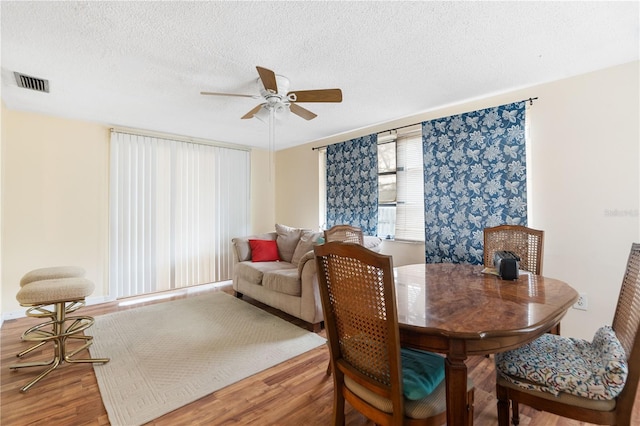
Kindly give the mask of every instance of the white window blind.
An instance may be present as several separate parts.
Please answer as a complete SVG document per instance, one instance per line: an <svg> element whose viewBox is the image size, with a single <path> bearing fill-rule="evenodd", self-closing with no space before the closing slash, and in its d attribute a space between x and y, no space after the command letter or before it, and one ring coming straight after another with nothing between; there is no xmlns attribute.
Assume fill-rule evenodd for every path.
<svg viewBox="0 0 640 426"><path fill-rule="evenodd" d="M122 297L230 279L233 263L231 239L249 232L250 153L243 150L112 131L111 139L110 234L110 290L112 295Z"/></svg>
<svg viewBox="0 0 640 426"><path fill-rule="evenodd" d="M399 130L396 141L397 164L396 181L397 200L396 205L395 240L424 241L425 236L424 227L424 185L421 125Z"/></svg>

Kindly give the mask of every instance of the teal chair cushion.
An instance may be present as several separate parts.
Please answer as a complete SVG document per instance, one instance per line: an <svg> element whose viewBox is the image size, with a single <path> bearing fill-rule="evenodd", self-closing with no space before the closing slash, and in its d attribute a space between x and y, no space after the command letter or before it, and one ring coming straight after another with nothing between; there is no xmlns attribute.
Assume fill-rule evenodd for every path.
<svg viewBox="0 0 640 426"><path fill-rule="evenodd" d="M442 356L429 352L405 348L401 348L401 357L403 381L403 392L405 397L410 400L419 400L431 394L437 386L441 383L445 376L444 365L444 359Z"/></svg>

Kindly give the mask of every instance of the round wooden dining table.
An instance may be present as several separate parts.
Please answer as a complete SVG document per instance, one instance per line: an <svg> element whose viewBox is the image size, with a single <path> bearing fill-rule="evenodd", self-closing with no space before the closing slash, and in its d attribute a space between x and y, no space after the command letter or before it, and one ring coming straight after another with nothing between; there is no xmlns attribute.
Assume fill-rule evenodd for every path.
<svg viewBox="0 0 640 426"><path fill-rule="evenodd" d="M494 274L483 273L483 266L462 264L414 264L394 268L394 275L401 345L446 354L445 371L448 425L468 425L469 408L466 401L467 371L465 360L469 355L484 355L513 349L535 339L557 325L578 297L578 293L564 281L522 272L517 280L503 280Z"/></svg>

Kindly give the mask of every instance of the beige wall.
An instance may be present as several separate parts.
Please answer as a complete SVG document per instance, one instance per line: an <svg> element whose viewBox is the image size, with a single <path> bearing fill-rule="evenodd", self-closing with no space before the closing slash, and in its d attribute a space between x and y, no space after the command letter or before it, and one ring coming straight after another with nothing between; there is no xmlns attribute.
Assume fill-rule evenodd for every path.
<svg viewBox="0 0 640 426"><path fill-rule="evenodd" d="M78 265L86 268L87 276L96 283L95 296L107 295L108 181L108 128L99 125L9 110L3 106L2 161L2 269L1 282L3 315L20 309L15 297L20 277L27 271L41 267L61 265Z"/></svg>
<svg viewBox="0 0 640 426"><path fill-rule="evenodd" d="M310 145L305 145L277 152L276 199L276 215L278 223L296 227L301 227L316 230L320 228L318 203L319 199L318 187L319 189L318 156L317 151L312 151Z"/></svg>
<svg viewBox="0 0 640 426"><path fill-rule="evenodd" d="M311 147L333 143L372 133L423 121L535 97L539 98L528 111L530 130L529 184L530 226L545 230L544 274L568 282L578 291L588 294L588 311L570 309L562 324L563 334L590 339L599 325L610 324L631 242L640 241L640 219L637 212L640 206L639 61L604 70L445 108L409 118L278 152L276 217L279 222L314 228L318 225L318 180L317 151L312 151ZM400 265L424 259L424 246L385 242L382 251L394 255L394 264ZM622 212L629 215L615 216L615 210Z"/></svg>
<svg viewBox="0 0 640 426"><path fill-rule="evenodd" d="M275 165L270 163L275 163L275 154L265 150L253 149L251 155L251 233L256 234L274 231L275 227L275 189L276 185L275 172Z"/></svg>
<svg viewBox="0 0 640 426"><path fill-rule="evenodd" d="M4 180L4 169L2 160L4 149L4 145L3 141L6 140L7 136L6 128L3 124L5 113L5 109L4 102L0 102L0 327L3 322L2 309L3 297L1 289L2 288L1 283L3 271L2 242L4 239L2 226L3 220L3 194L4 192L2 183Z"/></svg>
<svg viewBox="0 0 640 426"><path fill-rule="evenodd" d="M5 319L23 315L24 311L16 301L20 277L29 270L42 267L71 264L85 267L88 277L96 283L96 289L88 301L93 303L111 298L108 291L108 229L109 127L86 122L10 110L2 104L2 141L1 165L2 179L0 208L1 228L0 300L1 316ZM269 159L273 157L266 151L252 151L251 229L256 232L265 232L273 229L275 221L275 178L269 179L267 174L275 169L269 167Z"/></svg>

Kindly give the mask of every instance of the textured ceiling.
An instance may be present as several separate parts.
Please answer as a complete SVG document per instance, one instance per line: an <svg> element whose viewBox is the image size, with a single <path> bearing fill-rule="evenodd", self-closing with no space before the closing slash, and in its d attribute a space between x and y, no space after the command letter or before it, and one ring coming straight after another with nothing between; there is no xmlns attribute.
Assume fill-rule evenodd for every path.
<svg viewBox="0 0 640 426"><path fill-rule="evenodd" d="M249 98L201 96L200 91L258 94L256 64L290 78L290 90L342 88L343 103L300 104L319 115L310 122L291 114L276 121L277 150L432 110L447 105L551 81L639 59L639 1L628 2L132 2L25 2L1 1L2 99L8 108L84 120L266 148L268 144L268 125L256 119L239 119L260 101ZM13 71L50 80L50 94L17 88Z"/></svg>

